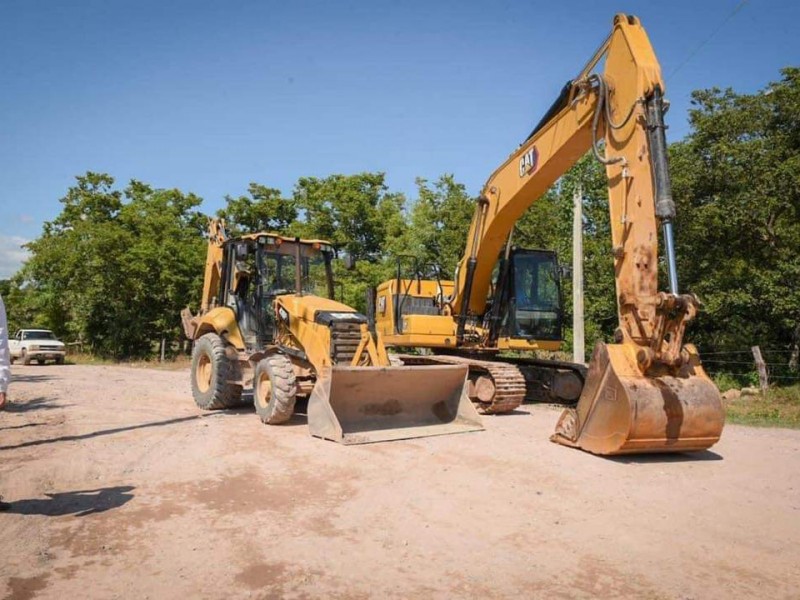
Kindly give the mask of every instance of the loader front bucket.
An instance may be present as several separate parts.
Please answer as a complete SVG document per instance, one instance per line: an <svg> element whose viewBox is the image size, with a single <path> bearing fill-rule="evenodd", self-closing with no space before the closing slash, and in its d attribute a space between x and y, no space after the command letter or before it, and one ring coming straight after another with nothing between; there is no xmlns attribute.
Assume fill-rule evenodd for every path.
<svg viewBox="0 0 800 600"><path fill-rule="evenodd" d="M468 397L466 387L467 367L459 365L392 367L359 367L339 366L325 367L319 375L308 403L308 421L310 433L314 436L346 444L368 443L482 430L480 418Z"/></svg>
<svg viewBox="0 0 800 600"><path fill-rule="evenodd" d="M593 354L584 388L576 408L564 410L559 420L552 441L602 455L695 451L709 448L719 440L724 424L724 412L719 391L704 372L695 348L689 344L684 347L689 353L689 360L675 375L667 372L645 374L639 369L633 345L598 343Z"/></svg>

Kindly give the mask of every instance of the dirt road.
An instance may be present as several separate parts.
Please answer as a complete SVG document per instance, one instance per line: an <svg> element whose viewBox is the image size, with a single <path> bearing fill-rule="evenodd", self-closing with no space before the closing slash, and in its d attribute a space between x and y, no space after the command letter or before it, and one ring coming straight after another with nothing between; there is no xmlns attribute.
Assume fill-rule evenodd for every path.
<svg viewBox="0 0 800 600"><path fill-rule="evenodd" d="M559 412L546 406L526 407L513 415L484 418L485 432L344 448L309 436L302 416L281 427L264 427L250 410L202 414L191 401L187 372L98 366L14 366L10 410L0 416L0 491L13 508L0 516L0 596L14 598L449 598L453 597L666 598L798 597L800 593L800 432L728 426L718 447L698 455L604 460L547 442Z"/></svg>

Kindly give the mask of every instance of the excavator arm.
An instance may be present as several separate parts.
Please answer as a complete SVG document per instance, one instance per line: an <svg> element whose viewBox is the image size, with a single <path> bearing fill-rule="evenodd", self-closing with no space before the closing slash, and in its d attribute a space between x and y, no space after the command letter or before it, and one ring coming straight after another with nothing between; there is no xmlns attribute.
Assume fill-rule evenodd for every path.
<svg viewBox="0 0 800 600"><path fill-rule="evenodd" d="M524 143L490 176L480 194L468 236L465 254L458 267L449 309L457 324L456 345L461 346L469 329L481 323L486 312L493 268L522 213L590 149L606 167L619 324L613 344L599 344L590 364L588 377L577 409L565 411L553 440L602 454L703 449L718 441L724 419L719 392L704 373L694 347L682 344L686 324L695 316L700 302L692 295L679 295L672 229L675 210L670 188L663 116L665 108L661 70L645 31L635 16L616 15L611 34L581 72L564 89L558 99ZM658 226L662 226L670 292L658 291Z"/></svg>
<svg viewBox="0 0 800 600"><path fill-rule="evenodd" d="M618 295L626 299L620 306L620 317L637 339L649 335L652 328L649 318L641 324L628 322L634 299L656 296L657 290L657 215L668 225L674 215L674 205L669 194L662 120L659 125L653 113L661 114L664 85L659 66L646 33L635 17L617 15L611 34L577 77L567 84L555 104L527 139L488 179L479 197L467 239L466 254L459 265L455 293L450 303L453 313L464 324L471 315L482 315L485 310L494 265L515 225L528 207L539 198L582 156L591 149L606 164ZM665 190L664 199L658 207L654 206L655 189L660 182ZM596 65L605 58L603 74L593 73ZM597 148L602 138L606 149ZM655 130L661 135L648 135Z"/></svg>
<svg viewBox="0 0 800 600"><path fill-rule="evenodd" d="M468 235L467 252L459 266L455 293L449 305L458 322L457 338L461 340L470 318L485 312L493 268L517 221L531 204L540 197L589 149L606 165L620 335L640 346L645 367L655 360L679 365L683 330L698 308L694 296L678 294L672 227L675 209L671 194L664 131L664 86L659 66L646 33L635 16L616 15L611 35L575 79L568 83L554 105L524 143L489 178L480 195ZM658 224L664 232L670 287L670 293L658 293ZM605 60L602 74L593 72L600 60ZM606 147L597 147L603 138Z"/></svg>

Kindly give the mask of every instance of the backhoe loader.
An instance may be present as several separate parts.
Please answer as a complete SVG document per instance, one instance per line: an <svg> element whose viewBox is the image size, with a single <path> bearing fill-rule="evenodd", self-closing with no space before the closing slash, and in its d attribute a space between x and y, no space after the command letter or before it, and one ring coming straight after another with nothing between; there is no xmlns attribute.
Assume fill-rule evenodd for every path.
<svg viewBox="0 0 800 600"><path fill-rule="evenodd" d="M263 232L228 238L223 220L211 219L202 300L199 313L194 316L188 308L180 313L186 337L194 341L191 372L192 392L197 405L203 409L222 409L243 405L243 388L252 385L255 410L265 424L282 424L292 417L297 397L308 397L307 419L311 435L347 444L355 444L481 430L480 418L466 395L466 367L445 365L421 366L392 366L380 337L369 334L365 316L335 300L331 262L334 248L324 240L304 240Z"/></svg>
<svg viewBox="0 0 800 600"><path fill-rule="evenodd" d="M469 367L469 395L483 413L508 412L528 397L577 402L577 408L564 410L552 441L601 454L705 450L719 440L725 419L719 393L702 368L696 348L683 342L685 328L701 306L695 295L679 293L672 225L675 214L668 169L664 118L664 80L647 34L636 17L619 14L614 18L612 32L579 74L567 83L558 98L519 148L490 176L478 197L463 256L451 281L428 276L417 265L409 277L398 266L397 277L380 285L370 300L370 323L388 346L427 349L430 355L403 355L404 364L461 364ZM561 313L558 264L553 252L515 248L511 238L516 221L588 150L606 167L612 235L609 263L613 259L619 324L613 343L597 343L587 371L582 365L528 358L506 358L501 353L511 351L556 350L561 342ZM669 292L658 291L658 223L663 231Z"/></svg>

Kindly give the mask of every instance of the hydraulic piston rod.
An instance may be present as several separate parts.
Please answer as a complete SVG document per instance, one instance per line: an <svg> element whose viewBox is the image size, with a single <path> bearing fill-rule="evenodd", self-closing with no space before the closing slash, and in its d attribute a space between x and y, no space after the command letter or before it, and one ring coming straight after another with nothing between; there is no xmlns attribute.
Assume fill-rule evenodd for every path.
<svg viewBox="0 0 800 600"><path fill-rule="evenodd" d="M663 231L665 243L665 250L667 261L668 275L670 291L674 296L679 294L674 242L672 223L668 221L663 223Z"/></svg>
<svg viewBox="0 0 800 600"><path fill-rule="evenodd" d="M664 103L661 89L657 86L646 102L646 112L647 130L649 139L651 164L654 178L655 196L655 213L662 224L667 262L670 292L675 295L679 294L672 222L676 215L675 205L671 191L671 185L668 168L664 116Z"/></svg>

